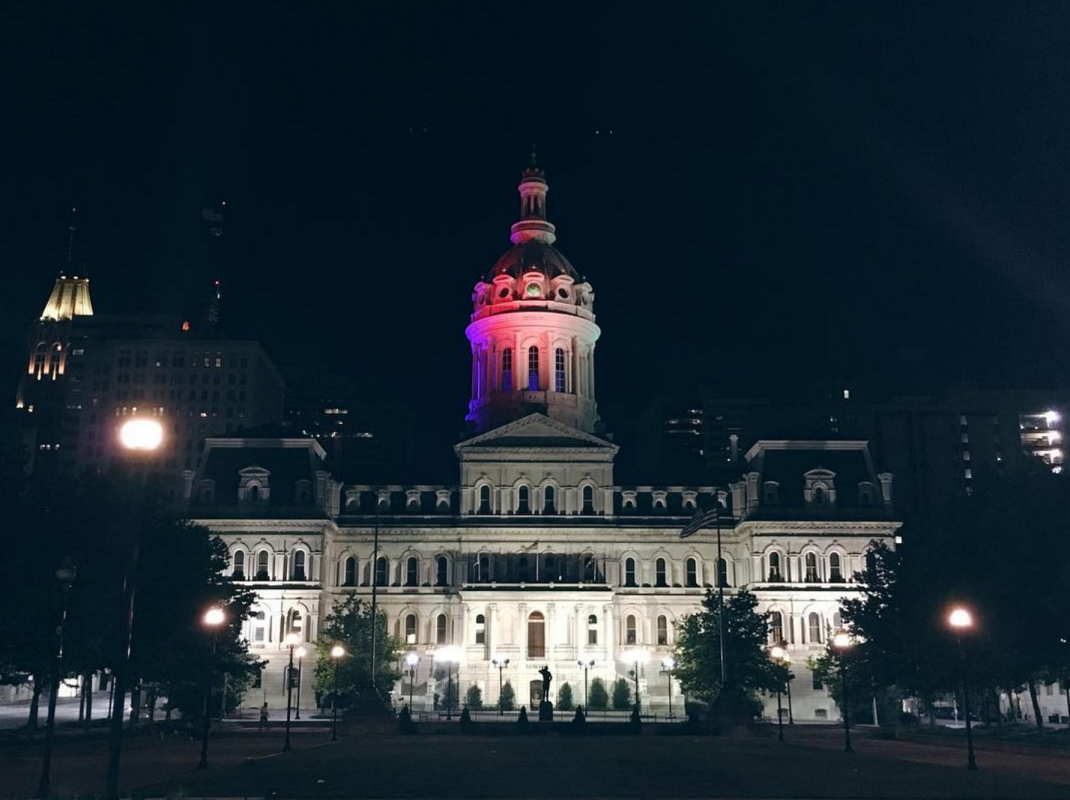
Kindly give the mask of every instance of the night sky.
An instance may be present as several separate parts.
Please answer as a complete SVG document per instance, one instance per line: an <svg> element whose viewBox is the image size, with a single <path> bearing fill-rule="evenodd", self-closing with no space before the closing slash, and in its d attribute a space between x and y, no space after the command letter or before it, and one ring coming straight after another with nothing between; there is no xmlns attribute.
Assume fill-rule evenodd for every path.
<svg viewBox="0 0 1070 800"><path fill-rule="evenodd" d="M371 395L420 404L429 422L459 432L470 382L466 326L472 285L509 246L508 229L519 213L516 185L533 141L550 183L549 217L558 227L558 245L597 291L599 401L610 431L645 405L656 391L709 384L740 394L771 378L841 377L906 388L947 377L998 385L1063 386L1070 367L1070 8L1058 3L829 4L626 4L467 3L219 4L196 10L192 4L124 4L5 5L0 22L4 155L0 169L0 364L11 401L27 330L64 262L69 207L79 206L78 271L89 275L97 313L182 309L211 276L199 212L206 203L226 198L225 313L230 330L260 338L288 375L299 369L341 373Z"/></svg>

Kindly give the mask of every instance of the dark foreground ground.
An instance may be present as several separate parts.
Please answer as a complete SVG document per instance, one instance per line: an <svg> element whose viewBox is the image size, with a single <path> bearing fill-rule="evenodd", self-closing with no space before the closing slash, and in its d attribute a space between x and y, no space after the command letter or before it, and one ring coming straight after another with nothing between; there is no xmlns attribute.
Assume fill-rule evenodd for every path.
<svg viewBox="0 0 1070 800"><path fill-rule="evenodd" d="M124 793L136 796L205 797L615 797L903 798L1070 798L1070 754L1064 749L1026 748L1007 753L983 746L977 753L981 771L973 774L964 769L965 754L957 741L887 742L856 735L856 755L842 753L842 741L834 730L795 728L784 745L773 737L743 738L672 736L608 737L529 736L525 737L396 736L356 736L331 744L325 730L294 735L294 752L277 754L282 742L280 734L235 731L212 739L212 767L206 771L195 770L199 747L196 742L133 740L124 752ZM56 754L53 790L60 797L77 797L101 792L105 742L62 742ZM32 797L39 766L36 745L0 747L0 797Z"/></svg>

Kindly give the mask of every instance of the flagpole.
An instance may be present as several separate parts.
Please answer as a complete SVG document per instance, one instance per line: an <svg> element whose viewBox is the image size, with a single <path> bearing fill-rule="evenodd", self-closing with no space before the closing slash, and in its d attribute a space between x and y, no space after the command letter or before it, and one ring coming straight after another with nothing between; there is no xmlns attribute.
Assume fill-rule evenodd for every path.
<svg viewBox="0 0 1070 800"><path fill-rule="evenodd" d="M717 562L715 571L716 581L718 585L718 633L721 683L722 691L726 680L725 646L724 639L724 589L721 575L722 555L721 529L720 518L720 500L715 494L716 511L715 518L717 541Z"/></svg>

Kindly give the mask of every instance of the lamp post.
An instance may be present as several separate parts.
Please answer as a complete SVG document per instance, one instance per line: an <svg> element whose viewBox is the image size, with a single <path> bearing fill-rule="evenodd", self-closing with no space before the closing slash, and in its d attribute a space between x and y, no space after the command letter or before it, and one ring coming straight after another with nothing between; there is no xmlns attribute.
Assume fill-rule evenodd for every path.
<svg viewBox="0 0 1070 800"><path fill-rule="evenodd" d="M675 659L671 656L666 656L661 663L662 667L668 678L668 690L669 712L668 719L674 719L672 708L672 673L676 665Z"/></svg>
<svg viewBox="0 0 1070 800"><path fill-rule="evenodd" d="M294 633L290 633L284 638L284 643L289 649L289 662L286 672L287 694L287 701L284 752L291 750L291 719L293 680L293 672L295 649L300 641L299 637Z"/></svg>
<svg viewBox="0 0 1070 800"><path fill-rule="evenodd" d="M303 646L296 648L295 653L298 660L297 683L297 694L295 712L295 719L300 721L301 689L303 666L303 659L307 654L307 650Z"/></svg>
<svg viewBox="0 0 1070 800"><path fill-rule="evenodd" d="M584 706L585 712L589 714L588 683L588 670L594 667L595 663L594 659L583 658L577 661L577 665L583 668L584 672Z"/></svg>
<svg viewBox="0 0 1070 800"><path fill-rule="evenodd" d="M791 683L794 677L791 672L791 668L792 660L789 654L785 651L784 663L787 670L785 683L786 687L788 710L788 723L790 727L794 725L792 704Z"/></svg>
<svg viewBox="0 0 1070 800"><path fill-rule="evenodd" d="M625 661L633 663L634 669L633 673L635 688L635 709L639 712L641 705L640 700L639 677L640 665L649 661L649 652L640 648L636 648L631 650L626 651L623 655Z"/></svg>
<svg viewBox="0 0 1070 800"><path fill-rule="evenodd" d="M452 697L450 689L452 682L452 668L455 663L459 665L461 658L461 653L460 648L452 645L436 649L434 656L434 660L446 663L448 671L448 679L446 691L447 697L447 713L446 720L452 721Z"/></svg>
<svg viewBox="0 0 1070 800"><path fill-rule="evenodd" d="M845 752L852 753L854 752L851 742L850 735L847 663L846 656L853 643L849 635L842 632L836 634L833 638L833 646L839 654L840 677L843 696L843 706L842 710L845 736Z"/></svg>
<svg viewBox="0 0 1070 800"><path fill-rule="evenodd" d="M499 673L499 716L503 716L504 712L502 699L503 687L503 669L510 663L510 659L506 657L496 656L492 660L492 665L498 669Z"/></svg>
<svg viewBox="0 0 1070 800"><path fill-rule="evenodd" d="M369 671L372 687L374 693L376 682L377 632L377 596L378 580L379 524L380 496L378 488L375 493L373 544L373 553L371 566L372 578L371 633L370 662Z"/></svg>
<svg viewBox="0 0 1070 800"><path fill-rule="evenodd" d="M962 642L962 633L973 628L973 619L970 611L962 607L957 607L950 612L948 619L948 623L955 632L960 665L960 674L963 691L964 711L966 726L968 755L967 762L967 768L974 771L978 769L975 758L972 734L965 653Z"/></svg>
<svg viewBox="0 0 1070 800"><path fill-rule="evenodd" d="M409 713L412 714L413 700L413 694L416 671L416 668L419 662L419 656L415 653L409 652L405 657L405 662L410 681L409 700Z"/></svg>
<svg viewBox="0 0 1070 800"><path fill-rule="evenodd" d="M221 609L213 607L207 610L203 617L202 622L212 633L212 644L210 654L207 660L202 705L202 745L198 769L204 769L208 767L209 715L209 706L212 668L217 646L217 636L219 628L225 620L225 614Z"/></svg>
<svg viewBox="0 0 1070 800"><path fill-rule="evenodd" d="M775 665L774 668L777 673L777 706L778 740L784 742L783 727L783 711L781 702L782 696L782 683L780 677L782 668L786 674L788 658L786 651L781 646L774 646L770 651L770 656ZM787 683L786 678L783 683Z"/></svg>
<svg viewBox="0 0 1070 800"><path fill-rule="evenodd" d="M333 681L332 704L332 741L337 741L337 711L338 689L338 674L340 661L346 654L345 648L340 645L334 645L330 651L330 656L333 661Z"/></svg>
<svg viewBox="0 0 1070 800"><path fill-rule="evenodd" d="M105 792L105 800L117 800L119 793L118 784L127 675L132 645L137 569L138 565L144 495L148 466L153 455L163 441L163 427L158 421L148 418L133 418L124 423L119 432L121 446L131 457L133 474L130 509L130 530L131 536L124 579L123 593L125 609L121 641L123 649L113 671L112 701Z"/></svg>
<svg viewBox="0 0 1070 800"><path fill-rule="evenodd" d="M63 596L62 613L56 630L58 644L52 670L42 768L38 789L38 796L44 798L50 796L50 768L54 744L55 720L55 712L62 668L64 633L68 610L68 601L69 591L76 577L76 570L68 561L54 574L62 588Z"/></svg>

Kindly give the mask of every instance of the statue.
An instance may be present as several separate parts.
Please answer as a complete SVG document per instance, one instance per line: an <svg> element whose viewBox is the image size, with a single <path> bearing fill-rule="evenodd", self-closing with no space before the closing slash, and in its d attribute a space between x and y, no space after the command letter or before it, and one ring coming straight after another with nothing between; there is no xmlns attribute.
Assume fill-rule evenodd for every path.
<svg viewBox="0 0 1070 800"><path fill-rule="evenodd" d="M542 692L542 700L539 707L539 721L553 722L553 704L550 699L550 686L552 679L552 674L546 665L538 671L541 676L543 681Z"/></svg>

